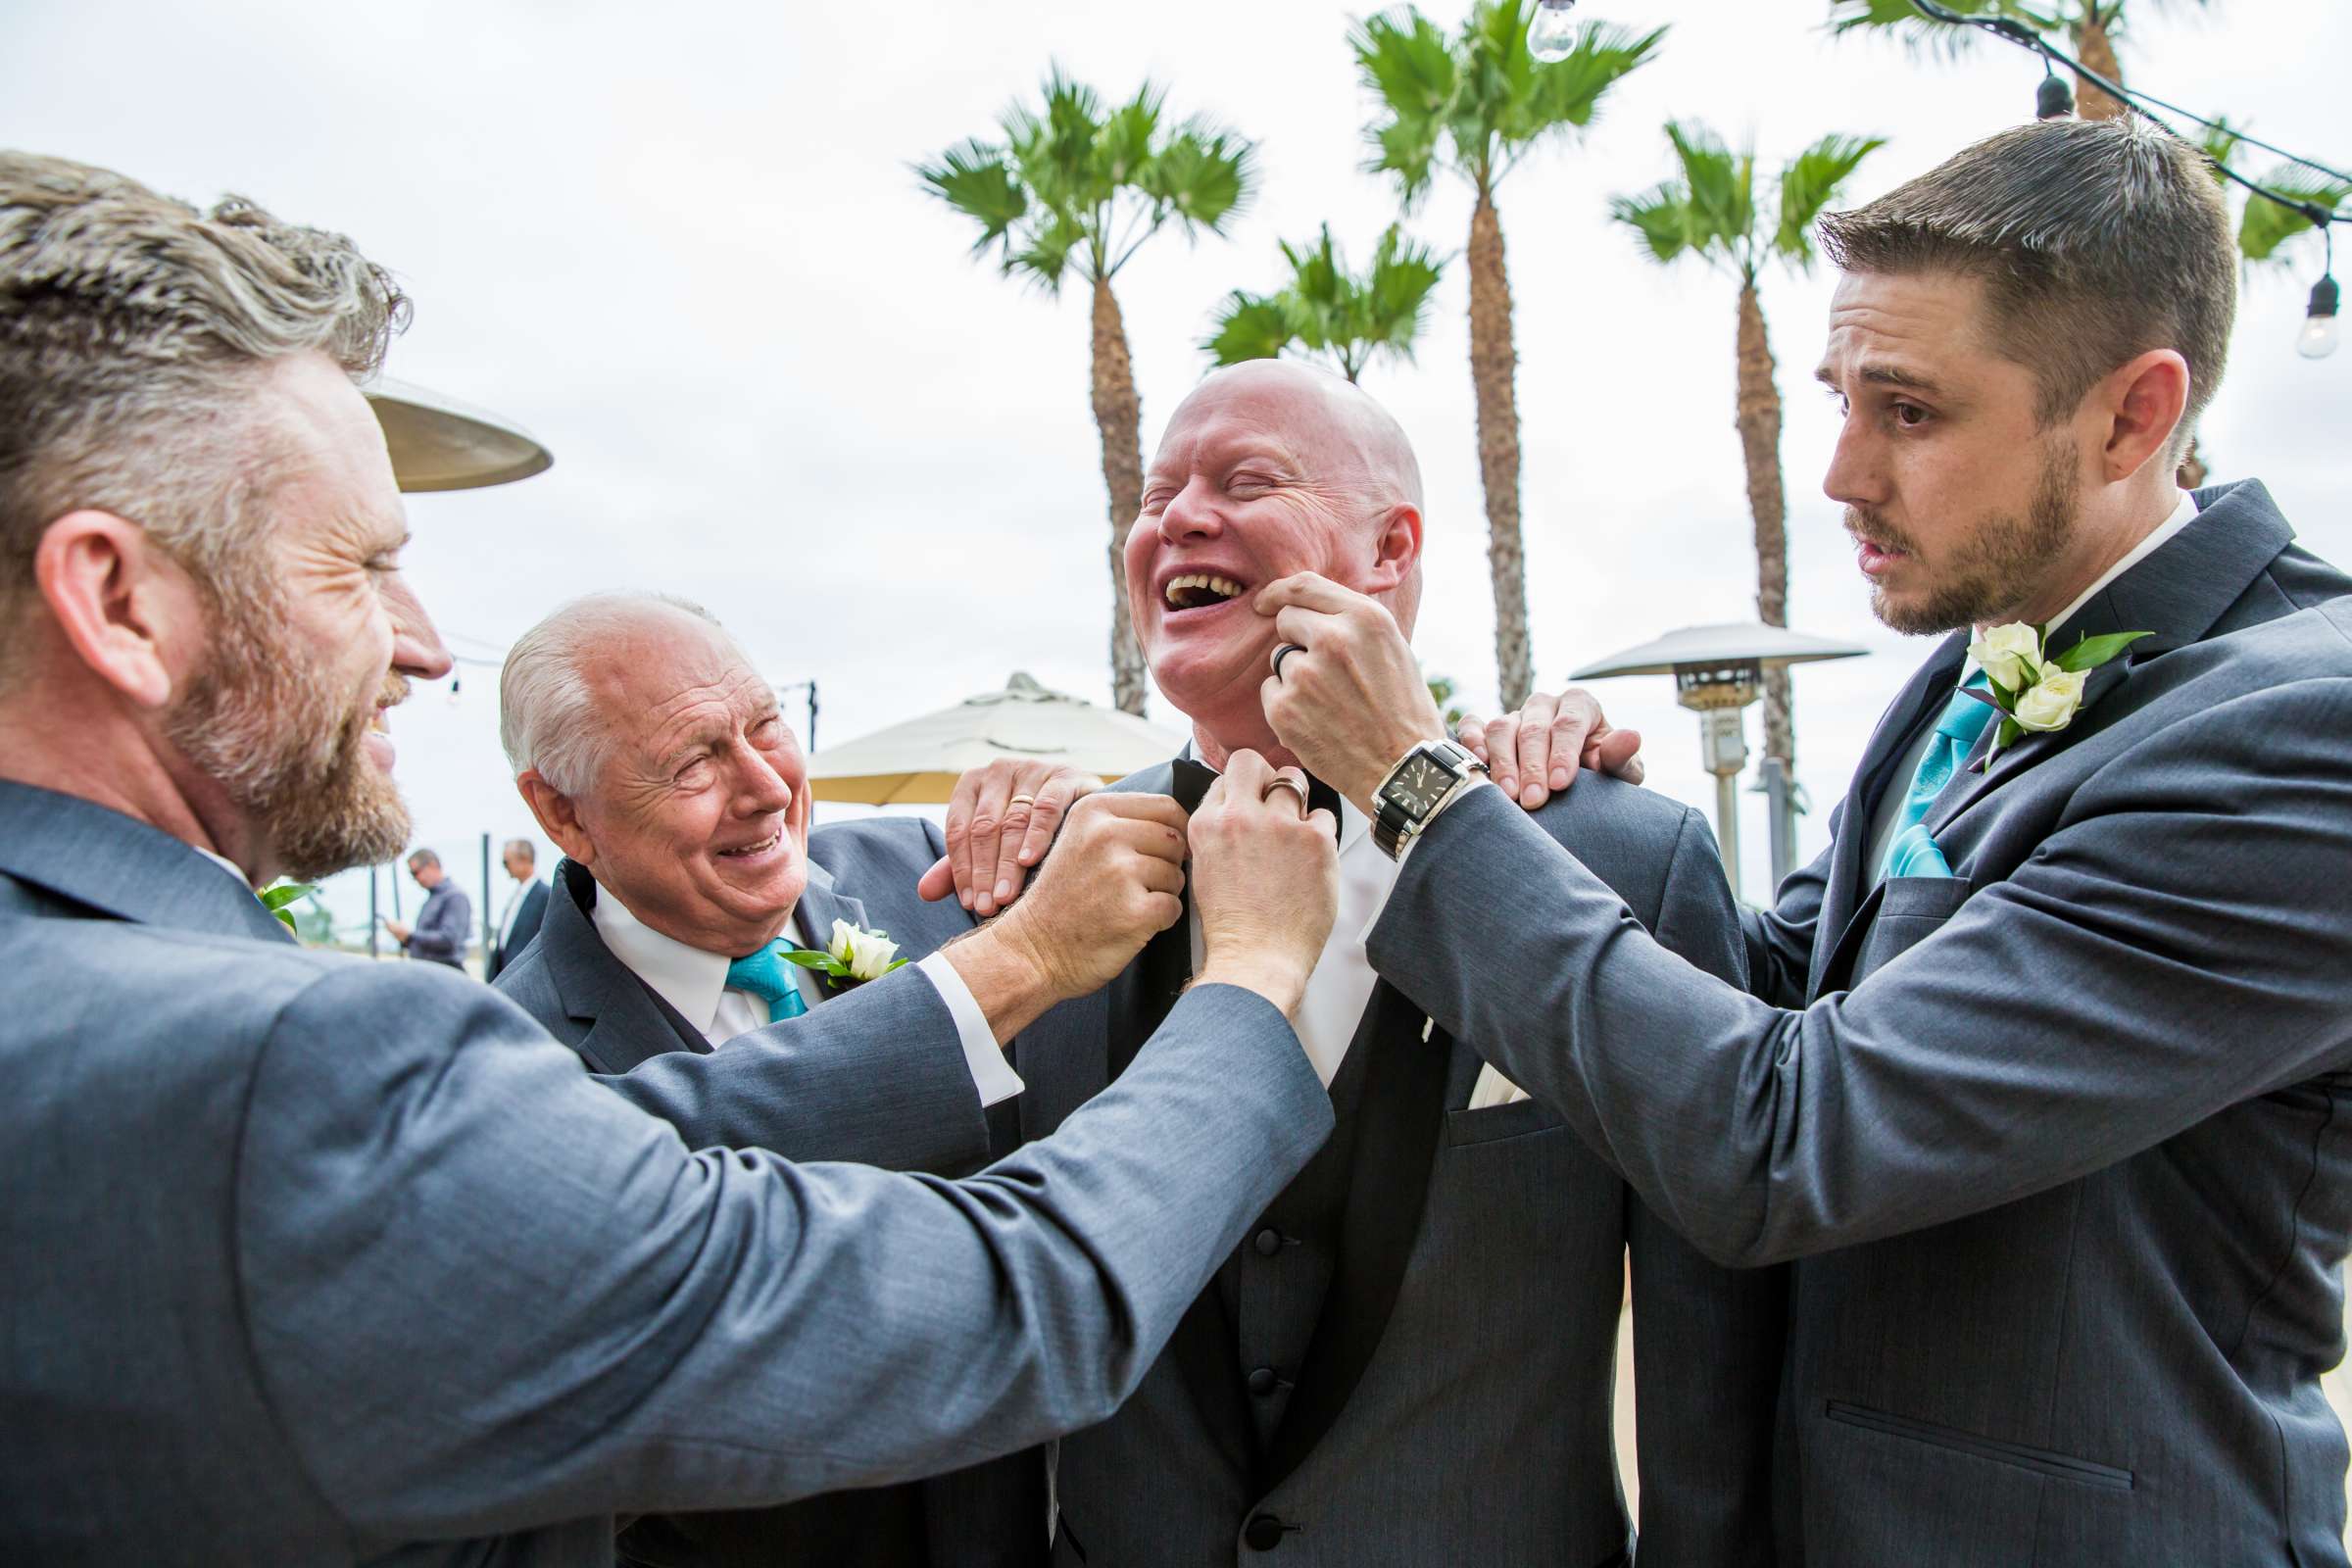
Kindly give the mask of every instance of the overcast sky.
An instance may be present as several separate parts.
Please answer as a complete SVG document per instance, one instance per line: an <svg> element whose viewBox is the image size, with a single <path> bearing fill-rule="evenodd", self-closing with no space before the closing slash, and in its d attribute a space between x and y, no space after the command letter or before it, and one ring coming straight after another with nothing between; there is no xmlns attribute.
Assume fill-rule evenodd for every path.
<svg viewBox="0 0 2352 1568"><path fill-rule="evenodd" d="M1260 189L1226 238L1163 235L1118 279L1143 399L1145 450L1205 363L1195 345L1224 292L1277 282L1276 239L1333 230L1360 258L1396 213L1393 191L1360 170L1368 107L1344 39L1353 9L1296 0L836 6L582 0L0 0L0 143L99 163L199 202L236 190L294 220L346 231L402 276L417 306L390 372L504 412L552 446L555 469L515 487L413 499L409 570L459 653L491 657L561 598L612 585L662 586L708 603L777 682L822 682L821 741L842 741L1028 671L1053 686L1107 702L1105 502L1089 401L1086 301L1030 292L968 258L969 226L921 193L908 166L994 122L1055 60L1113 96L1160 80L1174 114L1209 113L1259 142ZM1659 61L1622 84L1588 136L1530 159L1499 191L1516 300L1530 602L1540 681L1680 625L1753 617L1754 564L1733 409L1734 285L1697 266L1661 271L1604 220L1607 199L1666 175L1665 119L1698 118L1779 159L1830 130L1890 137L1852 186L1864 200L2030 112L2037 68L1991 44L1955 65L1822 34L1822 0L1584 0L1593 18L1673 27ZM1800 773L1821 808L1803 831L1815 847L1874 721L1925 649L1876 627L1834 507L1818 491L1834 415L1813 385L1829 279L1773 276L1765 291L1787 406L1792 621L1873 655L1797 673ZM2264 477L2311 548L2352 562L2352 353L2315 366L2290 346L2321 259L2314 244L2247 288L2229 382L2205 426L2217 477ZM2352 157L2341 81L2352 17L2340 0L2233 0L2157 10L2125 52L2134 84L2329 161ZM1429 594L1419 642L1429 666L1493 702L1493 623L1466 349L1466 279L1457 264L1439 290L1416 364L1366 375L1416 439L1428 480ZM473 668L457 698L426 688L394 720L419 835L474 876L477 836L529 829L495 744L494 670ZM1613 716L1647 731L1653 788L1711 807L1691 720L1656 677L1600 686ZM1442 185L1409 227L1447 254L1466 241L1467 194ZM1763 884L1763 812L1748 802L1749 894ZM1462 0L1432 0L1430 13L1450 27Z"/></svg>

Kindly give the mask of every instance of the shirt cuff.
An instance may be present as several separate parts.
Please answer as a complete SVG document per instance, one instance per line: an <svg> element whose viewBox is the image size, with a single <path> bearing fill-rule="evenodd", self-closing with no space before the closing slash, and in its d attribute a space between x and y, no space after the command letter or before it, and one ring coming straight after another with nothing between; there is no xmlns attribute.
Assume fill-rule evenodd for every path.
<svg viewBox="0 0 2352 1568"><path fill-rule="evenodd" d="M914 966L930 980L948 1008L956 1027L961 1047L983 1107L993 1106L1025 1091L1025 1084L1009 1064L974 996L943 953L933 953Z"/></svg>

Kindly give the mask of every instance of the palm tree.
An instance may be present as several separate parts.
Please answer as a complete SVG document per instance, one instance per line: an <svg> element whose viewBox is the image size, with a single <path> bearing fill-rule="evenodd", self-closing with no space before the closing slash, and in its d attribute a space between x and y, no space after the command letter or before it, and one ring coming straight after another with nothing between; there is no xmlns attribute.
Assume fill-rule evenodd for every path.
<svg viewBox="0 0 2352 1568"><path fill-rule="evenodd" d="M1108 557L1112 584L1111 667L1115 705L1131 714L1146 711L1146 668L1129 620L1122 561L1125 538L1141 509L1140 405L1126 333L1111 281L1152 236L1173 221L1191 237L1202 229L1217 233L1246 203L1255 182L1254 148L1247 139L1197 118L1173 128L1162 124L1163 91L1147 82L1130 101L1107 110L1098 93L1053 67L1039 107L1016 103L1001 117L1002 142L967 139L917 171L929 191L981 225L975 255L1000 246L1003 272L1026 277L1055 296L1073 272L1092 290L1092 405L1100 435L1111 535Z"/></svg>
<svg viewBox="0 0 2352 1568"><path fill-rule="evenodd" d="M1445 264L1429 249L1403 238L1399 226L1392 225L1379 241L1368 273L1351 273L1325 224L1318 244L1310 248L1279 242L1292 278L1276 293L1262 296L1236 289L1221 307L1212 332L1200 345L1219 366L1276 357L1296 343L1309 354L1329 354L1351 384L1380 353L1410 362L1423 322L1428 299L1441 277Z"/></svg>
<svg viewBox="0 0 2352 1568"><path fill-rule="evenodd" d="M1808 270L1815 255L1811 231L1815 220L1864 160L1885 143L1881 139L1834 135L1821 139L1779 170L1775 183L1777 200L1758 191L1754 148L1734 152L1705 127L1670 122L1664 130L1680 166L1680 176L1612 203L1612 217L1636 230L1646 253L1664 266L1690 254L1729 272L1740 283L1737 334L1737 426L1742 448L1758 564L1758 612L1763 622L1786 627L1788 577L1785 485L1780 454L1783 407L1759 293L1759 276L1773 263ZM1774 668L1765 678L1765 750L1794 778L1791 693L1786 668Z"/></svg>
<svg viewBox="0 0 2352 1568"><path fill-rule="evenodd" d="M1363 80L1378 100L1378 118L1368 130L1377 151L1370 168L1395 175L1408 212L1426 195L1442 166L1465 178L1475 194L1468 240L1471 359L1496 615L1496 647L1501 702L1506 710L1522 705L1532 685L1519 496L1520 451L1511 299L1495 187L1536 146L1590 123L1610 87L1652 58L1665 29L1642 33L1588 24L1569 56L1551 65L1536 62L1528 46L1529 0L1477 0L1456 35L1450 38L1411 5L1357 24L1349 36Z"/></svg>
<svg viewBox="0 0 2352 1568"><path fill-rule="evenodd" d="M2303 214L2271 201L2249 197L2242 203L2237 237L2243 269L2250 278L2259 271L2279 270L2289 265L2294 242L2317 233L2317 229ZM2282 164L2257 181L2283 196L2333 212L2352 199L2352 185L2292 164ZM2201 138L2202 149L2217 167L2233 167L2243 127L2232 129L2225 118ZM2193 444L2178 480L2185 488L2199 488L2209 476L2199 442ZM2238 188L2225 181L2224 189L2235 195Z"/></svg>
<svg viewBox="0 0 2352 1568"><path fill-rule="evenodd" d="M1998 17L2020 22L2042 33L2063 31L2072 46L2071 51L2086 70L2120 85L2126 82L2115 46L2131 17L2164 6L2207 6L2211 0L1941 0L1946 9L1967 16ZM1908 0L1830 0L1831 29L1839 34L1856 31L1895 32L1911 41L1932 43L1956 52L1983 38L1981 30L1926 17ZM2076 84L2079 113L2087 120L2118 118L2125 110L2115 98L2079 76Z"/></svg>

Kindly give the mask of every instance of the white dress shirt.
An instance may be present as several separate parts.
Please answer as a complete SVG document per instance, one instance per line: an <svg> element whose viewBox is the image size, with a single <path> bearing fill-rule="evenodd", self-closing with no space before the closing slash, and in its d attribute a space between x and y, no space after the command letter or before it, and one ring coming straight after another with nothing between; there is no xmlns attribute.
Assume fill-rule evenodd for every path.
<svg viewBox="0 0 2352 1568"><path fill-rule="evenodd" d="M1889 782L1873 820L1869 857L1865 862L1874 878L1886 859L1899 826L1901 810L1910 783L1936 735L1932 726L1913 741ZM2069 607L2045 625L2045 630L2061 625L2111 584L2178 535L2196 518L2199 510L2193 494L2181 490L2175 509L2168 518L2103 574ZM1978 672L1980 665L1972 656L1965 661L1954 689L1964 687Z"/></svg>
<svg viewBox="0 0 2352 1568"><path fill-rule="evenodd" d="M610 890L601 887L592 914L593 923L612 953L700 1031L713 1048L770 1023L768 1004L760 997L724 985L731 958L699 951L644 924ZM962 1049L983 1107L1021 1094L1025 1086L1006 1060L980 1006L952 964L936 953L914 964L933 985L955 1019ZM817 973L794 966L795 977L811 1008L822 1000ZM822 948L801 929L801 913L796 908L793 926L803 946Z"/></svg>
<svg viewBox="0 0 2352 1568"><path fill-rule="evenodd" d="M535 875L516 882L512 892L498 928L497 946L502 950L511 946L513 930L522 905L536 879Z"/></svg>

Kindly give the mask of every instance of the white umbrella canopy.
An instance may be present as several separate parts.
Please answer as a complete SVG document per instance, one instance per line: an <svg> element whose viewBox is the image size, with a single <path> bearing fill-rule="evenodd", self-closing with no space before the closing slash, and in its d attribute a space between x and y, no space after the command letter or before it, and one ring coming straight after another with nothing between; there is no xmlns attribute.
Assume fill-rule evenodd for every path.
<svg viewBox="0 0 2352 1568"><path fill-rule="evenodd" d="M1036 759L1063 763L1110 781L1176 755L1186 738L1135 716L1044 688L1027 673L1014 673L1004 689L971 697L955 706L819 752L810 758L808 776L815 801L869 805L945 804L964 771L1005 758Z"/></svg>
<svg viewBox="0 0 2352 1568"><path fill-rule="evenodd" d="M502 416L412 383L380 376L362 387L384 431L399 490L411 493L472 489L507 483L535 475L553 466L552 453L529 433Z"/></svg>

